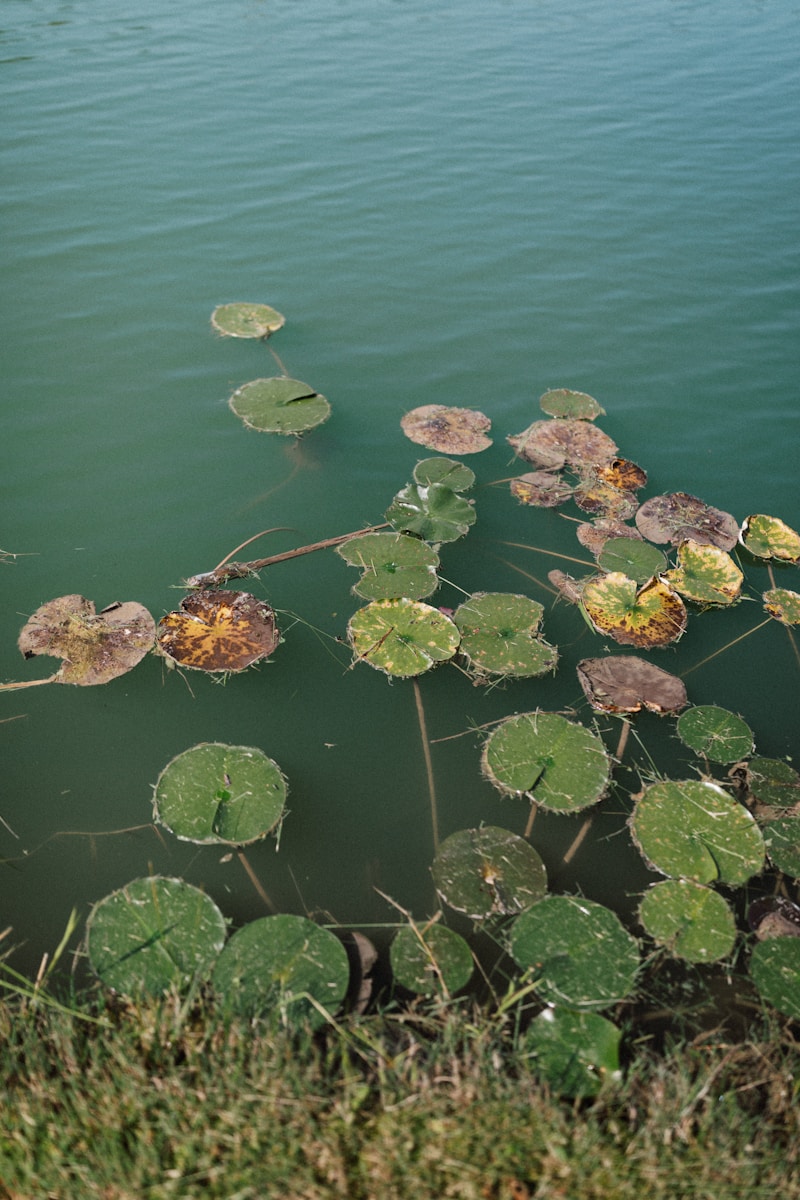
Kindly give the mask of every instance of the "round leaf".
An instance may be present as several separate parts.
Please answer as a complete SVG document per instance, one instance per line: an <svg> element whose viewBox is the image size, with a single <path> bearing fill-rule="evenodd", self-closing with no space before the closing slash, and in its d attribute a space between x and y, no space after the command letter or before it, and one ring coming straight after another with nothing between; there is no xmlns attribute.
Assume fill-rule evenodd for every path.
<svg viewBox="0 0 800 1200"><path fill-rule="evenodd" d="M761 827L769 860L775 868L796 879L800 879L800 816L787 816L766 821Z"/></svg>
<svg viewBox="0 0 800 1200"><path fill-rule="evenodd" d="M276 763L257 748L224 745L219 743L202 743L185 751L172 760L159 775L154 791L154 817L180 839L200 843L218 843L244 845L262 838L275 828L283 815L287 791L286 780Z"/></svg>
<svg viewBox="0 0 800 1200"><path fill-rule="evenodd" d="M656 884L645 893L640 908L640 918L643 926L656 943L667 947L672 954L691 962L714 962L729 955L735 942L736 930L734 915L726 901L716 892L700 884L685 880L668 879Z"/></svg>
<svg viewBox="0 0 800 1200"><path fill-rule="evenodd" d="M396 531L414 533L427 541L439 544L454 541L465 535L476 520L475 510L471 503L443 484L431 484L428 488L410 483L396 495L385 515L387 521Z"/></svg>
<svg viewBox="0 0 800 1200"><path fill-rule="evenodd" d="M266 338L285 324L285 317L270 306L262 304L228 303L217 307L212 314L211 321L214 328L224 336L243 338Z"/></svg>
<svg viewBox="0 0 800 1200"><path fill-rule="evenodd" d="M696 497L682 492L678 492L654 497L646 501L636 513L636 524L643 536L649 540L658 543L669 542L676 545L689 539L699 543L714 545L725 551L730 550L736 543L739 533L738 524L730 514L712 507Z"/></svg>
<svg viewBox="0 0 800 1200"><path fill-rule="evenodd" d="M615 655L599 658L582 660L577 666L578 679L590 704L598 711L617 713L636 713L643 707L658 714L675 713L687 704L686 687L678 677L655 666L648 661L632 655Z"/></svg>
<svg viewBox="0 0 800 1200"><path fill-rule="evenodd" d="M558 656L556 649L542 639L538 630L544 608L541 604L523 595L500 593L476 593L456 610L453 618L461 633L460 653L467 658L470 668L480 675L489 674L520 677L537 676L555 668Z"/></svg>
<svg viewBox="0 0 800 1200"><path fill-rule="evenodd" d="M421 675L435 664L453 658L460 641L460 634L452 620L439 610L421 602L401 598L373 602L354 614L348 625L348 636L356 657L388 675L407 677Z"/></svg>
<svg viewBox="0 0 800 1200"><path fill-rule="evenodd" d="M602 797L609 781L610 761L601 739L584 727L557 714L531 712L512 717L501 723L486 741L483 752L483 770L494 785L503 793L528 796L543 808L561 812L575 812L594 804Z"/></svg>
<svg viewBox="0 0 800 1200"><path fill-rule="evenodd" d="M352 590L367 599L390 599L404 596L414 599L420 599L431 594L438 585L436 570L439 565L439 556L427 543L414 536L384 532L361 534L337 547L338 554L351 565L363 568L364 574Z"/></svg>
<svg viewBox="0 0 800 1200"><path fill-rule="evenodd" d="M750 973L763 999L779 1011L795 1019L800 1018L800 939L792 937L773 937L760 942L754 947L750 962Z"/></svg>
<svg viewBox="0 0 800 1200"><path fill-rule="evenodd" d="M155 637L155 623L149 612L137 602L115 603L97 613L93 601L73 593L48 602L33 613L19 635L18 646L25 658L42 655L60 658L63 663L51 682L87 686L102 684L126 673L136 666L153 646Z"/></svg>
<svg viewBox="0 0 800 1200"><path fill-rule="evenodd" d="M566 1008L548 1007L533 1020L524 1035L521 1052L532 1059L538 1073L557 1094L578 1099L596 1096L605 1082L617 1082L621 1077L619 1054L621 1030L610 1021L595 1012L576 1012Z"/></svg>
<svg viewBox="0 0 800 1200"><path fill-rule="evenodd" d="M251 429L285 435L298 435L319 425L328 419L331 409L327 399L302 382L282 376L254 380L237 389L230 398L229 405L233 412Z"/></svg>
<svg viewBox="0 0 800 1200"><path fill-rule="evenodd" d="M218 672L233 673L241 671L270 655L281 641L271 606L246 592L207 589L195 591L183 598L179 610L168 614L159 622L157 642L159 650L181 666L213 673Z"/></svg>
<svg viewBox="0 0 800 1200"><path fill-rule="evenodd" d="M785 625L800 625L800 594L783 588L774 588L763 593L764 607L767 612Z"/></svg>
<svg viewBox="0 0 800 1200"><path fill-rule="evenodd" d="M638 589L635 581L618 572L612 572L601 578L587 580L582 593L583 608L598 632L607 634L620 644L648 648L665 646L679 639L685 628L687 617L685 606L675 591L657 579Z"/></svg>
<svg viewBox="0 0 800 1200"><path fill-rule="evenodd" d="M589 422L575 419L554 419L545 421L536 421L518 435L510 436L507 440L519 457L538 467L558 470L566 465L579 469L591 465L604 466L617 457L617 447L611 438Z"/></svg>
<svg viewBox="0 0 800 1200"><path fill-rule="evenodd" d="M419 461L414 469L413 475L415 483L425 488L433 484L442 484L455 492L461 492L469 490L475 484L475 473L464 464L445 457L435 457Z"/></svg>
<svg viewBox="0 0 800 1200"><path fill-rule="evenodd" d="M666 568L666 559L663 553L650 543L630 537L613 537L605 541L598 557L598 564L605 572L618 572L640 584L645 583Z"/></svg>
<svg viewBox="0 0 800 1200"><path fill-rule="evenodd" d="M756 514L747 517L743 524L740 539L742 543L751 554L763 558L775 558L782 561L793 562L800 562L800 534L778 518L762 514Z"/></svg>
<svg viewBox="0 0 800 1200"><path fill-rule="evenodd" d="M691 707L678 718L677 732L684 744L716 763L732 763L751 755L753 748L753 733L749 726L738 716L723 708L709 705Z"/></svg>
<svg viewBox="0 0 800 1200"><path fill-rule="evenodd" d="M466 986L472 976L474 964L471 951L464 938L447 928L437 924L421 929L406 926L400 929L393 939L390 950L390 962L396 982L408 991L426 995L441 993L452 994Z"/></svg>
<svg viewBox="0 0 800 1200"><path fill-rule="evenodd" d="M547 884L545 867L539 855L526 840L502 828L487 826L479 829L460 830L450 836L440 845L432 865L433 880L438 893L450 907L476 920L502 915L516 914L544 896Z"/></svg>
<svg viewBox="0 0 800 1200"><path fill-rule="evenodd" d="M679 546L677 554L678 565L664 574L664 581L688 599L700 604L724 606L729 605L739 598L744 574L728 554L714 545L702 544L689 538Z"/></svg>
<svg viewBox="0 0 800 1200"><path fill-rule="evenodd" d="M603 548L611 538L626 538L639 541L643 541L641 534L634 528L615 518L601 517L591 523L585 522L579 525L576 534L579 542L598 558Z"/></svg>
<svg viewBox="0 0 800 1200"><path fill-rule="evenodd" d="M622 520L632 517L637 510L639 501L632 491L614 485L602 477L600 471L582 478L581 482L574 492L574 499L577 506L586 512L600 516Z"/></svg>
<svg viewBox="0 0 800 1200"><path fill-rule="evenodd" d="M796 805L800 805L800 774L786 761L754 756L746 765L746 782L750 798L757 806L756 815L760 816L759 807L775 811L764 814L775 816L779 810L791 809Z"/></svg>
<svg viewBox="0 0 800 1200"><path fill-rule="evenodd" d="M510 484L511 493L522 505L542 507L556 507L564 503L573 495L574 485L565 481L561 475L553 471L541 470L524 474L512 480Z"/></svg>
<svg viewBox="0 0 800 1200"><path fill-rule="evenodd" d="M406 436L413 442L447 454L466 454L479 452L489 447L493 443L486 435L491 426L490 420L482 413L475 410L437 405L425 405L412 410L401 419L401 427Z"/></svg>
<svg viewBox="0 0 800 1200"><path fill-rule="evenodd" d="M605 415L605 411L595 399L586 393L564 389L552 389L541 395L539 403L542 411L553 417L593 420L598 416Z"/></svg>

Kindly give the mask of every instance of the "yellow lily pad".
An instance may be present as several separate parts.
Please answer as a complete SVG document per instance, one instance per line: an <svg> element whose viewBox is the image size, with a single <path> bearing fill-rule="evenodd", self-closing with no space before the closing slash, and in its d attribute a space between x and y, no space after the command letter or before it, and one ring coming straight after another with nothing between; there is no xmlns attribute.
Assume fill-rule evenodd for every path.
<svg viewBox="0 0 800 1200"><path fill-rule="evenodd" d="M662 578L681 595L697 603L724 606L734 603L740 597L743 574L729 554L714 545L702 544L690 538L679 545L677 555L678 565L664 574Z"/></svg>
<svg viewBox="0 0 800 1200"><path fill-rule="evenodd" d="M604 577L587 581L583 588L581 602L585 612L598 632L607 634L621 644L649 648L667 645L679 639L685 628L687 616L685 607L679 595L665 583L654 579L638 590L635 581L618 572L611 572Z"/></svg>

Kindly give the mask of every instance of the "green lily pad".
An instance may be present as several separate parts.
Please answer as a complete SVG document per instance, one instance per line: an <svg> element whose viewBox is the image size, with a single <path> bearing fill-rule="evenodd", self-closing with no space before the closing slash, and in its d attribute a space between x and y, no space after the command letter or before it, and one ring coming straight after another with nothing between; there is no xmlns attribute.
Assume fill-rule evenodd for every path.
<svg viewBox="0 0 800 1200"><path fill-rule="evenodd" d="M349 962L345 948L336 936L305 917L288 914L279 914L257 919L242 927L229 939L215 965L212 976L213 989L231 1009L252 1016L270 1014L285 1024L308 1020L312 1027L323 1024L325 1019L309 998L331 1013L338 1009L346 995L350 974Z"/></svg>
<svg viewBox="0 0 800 1200"><path fill-rule="evenodd" d="M584 610L596 631L608 635L620 644L648 648L665 646L678 640L685 630L687 615L683 601L673 589L656 579L639 588L634 580L618 572L611 572L602 578L590 579L584 584L581 601Z"/></svg>
<svg viewBox="0 0 800 1200"><path fill-rule="evenodd" d="M510 492L522 505L540 507L557 507L571 498L574 492L574 485L566 481L561 474L554 471L541 470L524 474L511 480L510 485Z"/></svg>
<svg viewBox="0 0 800 1200"><path fill-rule="evenodd" d="M454 656L460 641L460 633L452 620L439 610L421 602L402 598L376 601L357 611L349 621L348 635L356 658L389 675L407 677L420 675L439 662L447 661Z"/></svg>
<svg viewBox="0 0 800 1200"><path fill-rule="evenodd" d="M556 714L537 711L514 716L501 723L488 738L483 748L482 765L485 774L499 791L513 795L526 795L543 808L560 812L575 812L595 804L604 794L610 778L610 760L601 739L583 726Z"/></svg>
<svg viewBox="0 0 800 1200"><path fill-rule="evenodd" d="M471 489L475 482L475 473L464 464L446 457L434 457L419 461L413 471L414 482L423 487L427 487L433 484L441 484L458 493Z"/></svg>
<svg viewBox="0 0 800 1200"><path fill-rule="evenodd" d="M522 970L531 972L537 991L548 1004L563 1004L582 1009L600 1009L623 1000L634 988L640 963L639 947L635 938L625 930L617 916L604 906L577 896L548 895L517 917L511 930L510 949L514 960Z"/></svg>
<svg viewBox="0 0 800 1200"><path fill-rule="evenodd" d="M539 402L542 411L553 417L593 420L598 416L605 415L605 411L593 397L585 393L568 389L550 389L542 395Z"/></svg>
<svg viewBox="0 0 800 1200"><path fill-rule="evenodd" d="M450 488L442 484L432 484L426 487L415 484L407 484L395 497L385 515L387 522L397 531L417 534L425 540L437 544L451 542L465 535L476 520L476 513L472 504Z"/></svg>
<svg viewBox="0 0 800 1200"><path fill-rule="evenodd" d="M427 543L416 537L405 534L373 532L350 539L337 547L338 554L352 566L362 567L364 573L352 591L369 600L398 598L403 596L413 599L422 599L437 589L439 581L436 572L439 565L439 556Z"/></svg>
<svg viewBox="0 0 800 1200"><path fill-rule="evenodd" d="M739 535L738 522L728 513L712 507L696 497L682 492L677 492L654 497L646 501L639 509L635 518L637 527L645 538L656 543L668 542L677 545L689 539L702 544L714 545L727 552L735 545Z"/></svg>
<svg viewBox="0 0 800 1200"><path fill-rule="evenodd" d="M605 1017L593 1012L578 1012L562 1007L547 1007L533 1020L524 1035L520 1053L532 1060L540 1077L559 1095L580 1099L596 1096L604 1084L618 1082L621 1077L619 1054L621 1030Z"/></svg>
<svg viewBox="0 0 800 1200"><path fill-rule="evenodd" d="M756 756L746 764L746 784L750 797L757 805L756 815L759 815L758 806L776 810L786 810L800 804L800 774L788 763L782 760ZM766 815L777 815L773 812Z"/></svg>
<svg viewBox="0 0 800 1200"><path fill-rule="evenodd" d="M765 611L785 625L800 625L800 594L783 588L775 588L764 592L763 597Z"/></svg>
<svg viewBox="0 0 800 1200"><path fill-rule="evenodd" d="M713 545L706 545L689 539L679 545L677 556L678 565L664 574L664 580L683 596L699 604L725 606L732 604L739 598L744 575L729 554Z"/></svg>
<svg viewBox="0 0 800 1200"><path fill-rule="evenodd" d="M769 820L760 825L770 861L775 868L796 879L800 879L800 816L787 816Z"/></svg>
<svg viewBox="0 0 800 1200"><path fill-rule="evenodd" d="M800 1018L800 938L790 937L773 937L759 942L753 949L750 964L750 973L762 998L779 1011L795 1019Z"/></svg>
<svg viewBox="0 0 800 1200"><path fill-rule="evenodd" d="M479 675L497 675L521 677L534 677L555 669L559 653L540 636L539 627L544 609L541 604L523 595L500 593L475 593L455 611L453 618L461 633L460 653L465 656L471 669Z"/></svg>
<svg viewBox="0 0 800 1200"><path fill-rule="evenodd" d="M474 963L471 950L463 937L444 926L433 924L422 928L406 926L397 931L390 948L390 961L395 981L408 991L426 995L456 993L467 985L473 973Z"/></svg>
<svg viewBox="0 0 800 1200"><path fill-rule="evenodd" d="M86 934L87 953L92 968L104 985L126 995L161 995L173 988L184 989L207 975L224 944L226 933L225 920L214 902L200 890L178 879L154 876L135 880L94 905L87 921Z"/></svg>
<svg viewBox="0 0 800 1200"><path fill-rule="evenodd" d="M637 713L643 708L659 714L675 713L687 704L686 687L678 677L655 666L648 661L632 655L610 655L603 658L585 659L578 663L577 670L579 681L590 704L597 711L617 713Z"/></svg>
<svg viewBox="0 0 800 1200"><path fill-rule="evenodd" d="M433 881L439 896L453 909L477 920L520 912L545 895L547 884L545 867L539 855L529 842L505 829L487 826L482 828L457 831L442 842L432 864Z"/></svg>
<svg viewBox="0 0 800 1200"><path fill-rule="evenodd" d="M266 338L285 324L285 317L272 307L264 304L228 303L217 307L212 314L211 321L215 330L224 336L243 338Z"/></svg>
<svg viewBox="0 0 800 1200"><path fill-rule="evenodd" d="M740 540L749 552L757 557L772 558L788 562L800 562L800 534L778 518L762 514L755 514L747 517L742 526Z"/></svg>
<svg viewBox="0 0 800 1200"><path fill-rule="evenodd" d="M154 818L180 839L202 844L213 843L244 845L263 838L279 824L284 813L287 791L286 780L277 764L259 749L215 743L201 743L175 757L159 775L154 791Z"/></svg>
<svg viewBox="0 0 800 1200"><path fill-rule="evenodd" d="M605 541L598 557L598 564L604 571L620 573L640 584L644 584L666 568L666 559L663 553L650 543L631 537L612 537Z"/></svg>
<svg viewBox="0 0 800 1200"><path fill-rule="evenodd" d="M727 764L735 762L750 755L753 749L753 732L742 718L723 708L711 705L692 707L682 713L677 722L677 733L686 746L714 762Z"/></svg>
<svg viewBox="0 0 800 1200"><path fill-rule="evenodd" d="M229 406L247 427L257 431L289 435L298 435L319 425L329 418L331 410L328 400L303 382L280 376L254 380L237 389L230 398Z"/></svg>
<svg viewBox="0 0 800 1200"><path fill-rule="evenodd" d="M728 956L734 947L736 928L733 912L721 895L707 887L688 880L667 879L654 885L645 894L640 906L640 919L644 928L657 944L667 947L672 954L691 962L713 962Z"/></svg>
<svg viewBox="0 0 800 1200"><path fill-rule="evenodd" d="M752 815L717 784L707 780L662 781L647 787L638 799L629 823L634 840L649 865L663 874L704 883L742 884L763 869L765 851L762 835Z"/></svg>
<svg viewBox="0 0 800 1200"><path fill-rule="evenodd" d="M510 436L507 440L519 457L539 468L558 469L569 466L579 470L591 465L604 466L617 457L617 447L613 440L590 422L578 419L554 419L534 422L518 435Z"/></svg>

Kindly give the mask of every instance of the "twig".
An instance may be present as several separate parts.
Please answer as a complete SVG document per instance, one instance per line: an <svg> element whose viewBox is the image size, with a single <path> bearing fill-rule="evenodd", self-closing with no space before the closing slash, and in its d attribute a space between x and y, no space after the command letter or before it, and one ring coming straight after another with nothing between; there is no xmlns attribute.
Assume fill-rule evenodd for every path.
<svg viewBox="0 0 800 1200"><path fill-rule="evenodd" d="M206 588L233 578L241 578L252 575L269 566L313 552L335 546L363 534L387 528L387 523L382 523L287 551L261 559L243 563L228 563L227 558L212 571L195 575L185 581L186 586L192 588Z"/></svg>
<svg viewBox="0 0 800 1200"><path fill-rule="evenodd" d="M427 733L424 709L418 680L414 678L413 682L416 706L427 776L430 802L432 829L434 851L438 851L439 839L437 800L429 741Z"/></svg>

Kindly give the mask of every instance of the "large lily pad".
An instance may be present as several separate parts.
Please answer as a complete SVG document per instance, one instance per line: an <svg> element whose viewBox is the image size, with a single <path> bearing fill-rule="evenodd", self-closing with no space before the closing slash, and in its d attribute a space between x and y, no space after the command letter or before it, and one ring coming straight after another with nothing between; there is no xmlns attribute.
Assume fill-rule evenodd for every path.
<svg viewBox="0 0 800 1200"><path fill-rule="evenodd" d="M397 598L403 596L413 599L420 599L429 595L438 587L437 569L439 565L439 556L427 543L415 536L384 532L372 532L350 539L336 548L338 553L348 564L363 568L362 577L352 590L368 600Z"/></svg>
<svg viewBox="0 0 800 1200"><path fill-rule="evenodd" d="M767 612L785 625L800 625L800 594L784 588L774 588L763 593L764 607Z"/></svg>
<svg viewBox="0 0 800 1200"><path fill-rule="evenodd" d="M800 1019L800 939L792 937L773 937L759 942L753 950L750 962L750 973L762 998L779 1011L795 1019Z"/></svg>
<svg viewBox="0 0 800 1200"><path fill-rule="evenodd" d="M800 562L800 535L780 519L763 514L755 514L747 517L743 524L740 539L742 543L751 554L763 558L773 558L787 562Z"/></svg>
<svg viewBox="0 0 800 1200"><path fill-rule="evenodd" d="M265 304L229 303L217 307L212 314L211 323L215 330L224 336L243 338L266 338L285 324L285 317L275 309Z"/></svg>
<svg viewBox="0 0 800 1200"><path fill-rule="evenodd" d="M677 723L677 732L682 741L697 753L704 755L713 762L732 763L751 755L753 748L753 732L742 718L723 708L711 705L692 707L681 715Z"/></svg>
<svg viewBox="0 0 800 1200"><path fill-rule="evenodd" d="M752 815L718 785L708 780L662 781L649 786L639 797L629 823L633 837L643 856L654 869L666 875L707 883L741 884L762 870L765 852L762 835Z"/></svg>
<svg viewBox="0 0 800 1200"><path fill-rule="evenodd" d="M613 655L602 658L584 659L577 666L577 674L584 692L593 708L599 711L618 713L635 713L644 708L659 714L674 713L685 707L688 698L683 680L634 655Z"/></svg>
<svg viewBox="0 0 800 1200"><path fill-rule="evenodd" d="M554 471L541 470L524 474L511 480L510 485L511 494L523 505L540 507L556 507L566 502L574 494L574 484L567 482L562 475Z"/></svg>
<svg viewBox="0 0 800 1200"><path fill-rule="evenodd" d="M545 809L562 812L575 812L594 804L604 795L610 777L610 761L601 739L585 727L557 714L536 711L518 715L503 721L493 732L484 745L482 764L484 773L501 792L513 795L526 795Z"/></svg>
<svg viewBox="0 0 800 1200"><path fill-rule="evenodd" d="M476 593L457 609L453 618L461 633L460 653L466 658L470 669L479 675L497 675L521 677L534 677L556 668L558 651L542 638L539 631L543 610L542 604L523 595L500 593Z"/></svg>
<svg viewBox="0 0 800 1200"><path fill-rule="evenodd" d="M730 605L740 597L743 578L743 573L728 553L713 545L705 544L689 539L680 544L677 553L677 566L664 574L663 579L680 594L697 604L724 606Z"/></svg>
<svg viewBox="0 0 800 1200"><path fill-rule="evenodd" d="M667 564L664 554L653 545L637 538L623 536L610 538L604 542L598 557L598 564L604 571L620 573L640 584L644 584L664 570Z"/></svg>
<svg viewBox="0 0 800 1200"><path fill-rule="evenodd" d="M237 389L230 398L229 406L247 427L257 431L288 435L299 435L319 425L329 418L331 410L328 400L305 383L294 379L280 376L254 380Z"/></svg>
<svg viewBox="0 0 800 1200"><path fill-rule="evenodd" d="M432 865L433 880L438 893L449 906L475 920L516 914L543 897L547 887L546 869L536 850L523 838L499 827L487 826L477 829L460 830L450 836L440 845Z"/></svg>
<svg viewBox="0 0 800 1200"><path fill-rule="evenodd" d="M165 615L159 623L157 643L160 652L181 666L213 673L218 672L233 673L241 671L270 655L280 642L274 611L269 604L248 593L230 590L200 589L184 597L178 610Z"/></svg>
<svg viewBox="0 0 800 1200"><path fill-rule="evenodd" d="M25 658L44 655L62 659L62 665L50 681L81 686L102 684L128 672L137 665L153 646L155 638L155 623L150 613L137 602L115 603L96 613L94 602L74 593L48 602L33 613L19 635L18 646Z"/></svg>
<svg viewBox="0 0 800 1200"><path fill-rule="evenodd" d="M395 497L385 516L388 523L397 531L417 534L425 540L437 544L451 542L465 535L477 519L473 504L444 484L432 484L427 487L409 483Z"/></svg>
<svg viewBox="0 0 800 1200"><path fill-rule="evenodd" d="M226 931L224 918L214 902L200 890L180 880L153 876L135 880L94 905L87 921L86 936L88 958L93 970L106 986L127 995L159 995L174 987L183 989L208 974L225 941Z"/></svg>
<svg viewBox="0 0 800 1200"><path fill-rule="evenodd" d="M602 578L588 580L583 587L581 599L584 610L598 632L607 634L620 644L649 648L665 646L679 639L685 628L687 616L683 601L673 589L656 579L639 588L634 580L618 572L611 572Z"/></svg>
<svg viewBox="0 0 800 1200"><path fill-rule="evenodd" d="M510 436L507 440L519 457L539 468L554 469L570 466L578 469L593 465L603 466L612 461L617 455L617 447L613 440L590 422L578 419L553 419L536 421L518 435Z"/></svg>
<svg viewBox="0 0 800 1200"><path fill-rule="evenodd" d="M668 542L677 545L689 539L702 544L714 545L727 552L735 545L739 535L739 526L735 519L728 513L710 506L698 498L683 492L677 492L654 497L646 501L636 513L636 524L643 536L649 540L658 543Z"/></svg>
<svg viewBox="0 0 800 1200"><path fill-rule="evenodd" d="M735 943L736 927L733 912L720 894L705 886L688 880L668 879L655 884L645 893L640 908L640 919L644 928L657 944L665 946L674 955L691 962L714 962L729 955Z"/></svg>
<svg viewBox="0 0 800 1200"><path fill-rule="evenodd" d="M595 1012L581 1012L562 1007L546 1007L531 1023L525 1032L521 1047L523 1055L530 1057L539 1075L559 1095L580 1099L596 1096L605 1083L617 1083L621 1077L619 1050L622 1035L620 1029L606 1018Z"/></svg>
<svg viewBox="0 0 800 1200"><path fill-rule="evenodd" d="M479 411L433 404L419 407L406 414L401 421L401 429L411 441L446 454L466 454L479 452L489 447L493 442L486 435L491 426L489 418Z"/></svg>
<svg viewBox="0 0 800 1200"><path fill-rule="evenodd" d="M469 946L463 937L448 928L437 923L422 928L405 926L397 931L390 948L390 961L395 981L408 991L426 995L455 993L465 987L473 974L474 962Z"/></svg>
<svg viewBox="0 0 800 1200"><path fill-rule="evenodd" d="M356 658L391 676L409 677L420 675L438 663L453 658L461 639L458 628L450 618L432 606L405 598L376 601L357 611L349 621L348 636Z"/></svg>
<svg viewBox="0 0 800 1200"><path fill-rule="evenodd" d="M593 397L585 393L562 388L549 390L540 397L539 403L542 411L553 417L592 420L599 416L605 415L605 411Z"/></svg>
<svg viewBox="0 0 800 1200"><path fill-rule="evenodd" d="M180 839L200 843L219 843L242 845L261 839L276 827L283 816L287 791L286 779L277 764L259 749L218 743L201 743L176 756L159 775L154 792L154 817Z"/></svg>

